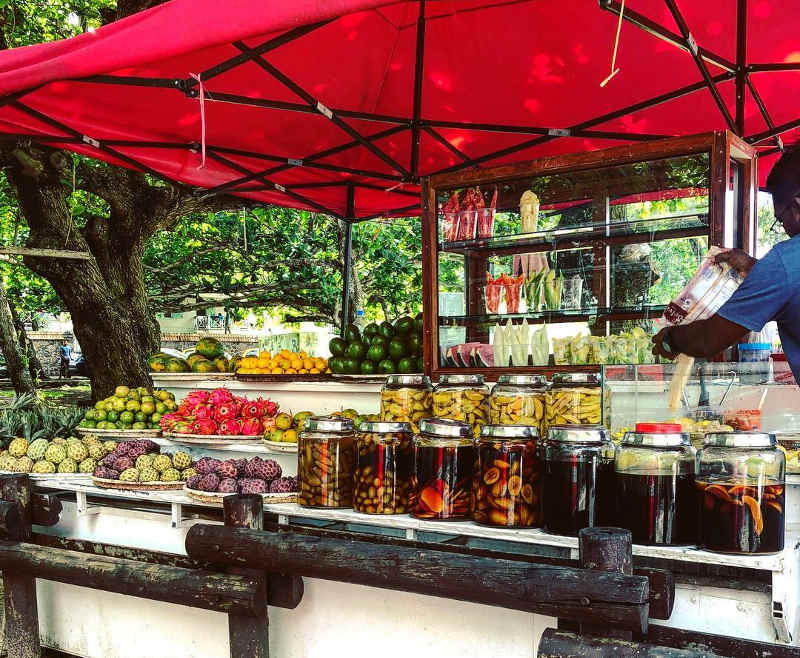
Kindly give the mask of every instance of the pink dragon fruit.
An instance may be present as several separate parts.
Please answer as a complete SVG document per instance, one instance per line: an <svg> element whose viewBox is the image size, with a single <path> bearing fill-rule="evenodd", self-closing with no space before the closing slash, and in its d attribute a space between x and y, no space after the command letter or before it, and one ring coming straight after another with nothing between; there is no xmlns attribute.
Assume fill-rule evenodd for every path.
<svg viewBox="0 0 800 658"><path fill-rule="evenodd" d="M219 426L219 435L241 435L242 431L242 421L234 418L223 419Z"/></svg>
<svg viewBox="0 0 800 658"><path fill-rule="evenodd" d="M179 434L190 434L194 433L193 428L193 424L182 420L178 422L172 427L171 432Z"/></svg>
<svg viewBox="0 0 800 658"><path fill-rule="evenodd" d="M213 405L218 406L226 404L233 401L233 396L231 392L227 389L223 388L217 388L210 393L209 399Z"/></svg>
<svg viewBox="0 0 800 658"><path fill-rule="evenodd" d="M194 409L193 415L196 420L211 419L214 413L214 409L211 405L201 404Z"/></svg>
<svg viewBox="0 0 800 658"><path fill-rule="evenodd" d="M259 397L258 402L262 405L263 411L263 416L270 417L274 417L277 413L278 409L278 405L274 401L270 400L264 400Z"/></svg>
<svg viewBox="0 0 800 658"><path fill-rule="evenodd" d="M167 413L162 416L159 422L160 426L163 431L173 431L174 426L179 422L182 421L182 417L175 413Z"/></svg>
<svg viewBox="0 0 800 658"><path fill-rule="evenodd" d="M231 401L217 406L214 413L214 418L220 423L225 420L231 420L239 417L240 407L237 402Z"/></svg>
<svg viewBox="0 0 800 658"><path fill-rule="evenodd" d="M218 433L219 427L217 422L210 418L198 418L193 425L193 433L204 435L214 435Z"/></svg>
<svg viewBox="0 0 800 658"><path fill-rule="evenodd" d="M242 425L241 434L247 436L257 436L261 434L263 430L262 421L258 418L248 418L243 421Z"/></svg>
<svg viewBox="0 0 800 658"><path fill-rule="evenodd" d="M190 392L184 399L182 403L193 408L200 404L204 404L208 402L211 396L211 395L208 391L200 390L196 390Z"/></svg>
<svg viewBox="0 0 800 658"><path fill-rule="evenodd" d="M241 417L246 420L251 419L256 419L261 418L264 414L264 408L261 399L254 401L246 401L241 408Z"/></svg>

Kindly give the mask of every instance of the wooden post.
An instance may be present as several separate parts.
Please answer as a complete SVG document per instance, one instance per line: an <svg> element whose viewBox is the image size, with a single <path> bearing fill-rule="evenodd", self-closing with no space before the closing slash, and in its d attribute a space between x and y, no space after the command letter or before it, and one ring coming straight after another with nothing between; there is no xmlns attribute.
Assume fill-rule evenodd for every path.
<svg viewBox="0 0 800 658"><path fill-rule="evenodd" d="M721 658L720 654L712 653L704 649L680 649L640 643L605 637L583 637L566 631L549 628L544 631L540 642L537 654L539 658L560 658L567 656L579 658Z"/></svg>
<svg viewBox="0 0 800 658"><path fill-rule="evenodd" d="M14 570L3 571L5 612L5 650L10 658L41 658L41 649L39 630L35 578L31 575ZM32 532L31 525L32 516L31 507L31 484L28 475L0 475L0 499L17 505L21 521L10 538L20 541L29 541Z"/></svg>
<svg viewBox="0 0 800 658"><path fill-rule="evenodd" d="M632 533L626 529L607 527L582 528L579 532L579 563L581 568L598 571L605 571L629 575L633 574L632 547ZM581 634L594 635L599 635L627 640L632 640L632 632L611 628L606 625L601 626L581 623L580 628Z"/></svg>
<svg viewBox="0 0 800 658"><path fill-rule="evenodd" d="M230 568L229 572L252 577L260 577L264 582L263 594L265 611L263 617L228 614L230 658L269 658L268 614L267 609L267 576L263 571L243 568ZM245 528L263 531L263 496L238 494L223 497L223 511L225 526Z"/></svg>

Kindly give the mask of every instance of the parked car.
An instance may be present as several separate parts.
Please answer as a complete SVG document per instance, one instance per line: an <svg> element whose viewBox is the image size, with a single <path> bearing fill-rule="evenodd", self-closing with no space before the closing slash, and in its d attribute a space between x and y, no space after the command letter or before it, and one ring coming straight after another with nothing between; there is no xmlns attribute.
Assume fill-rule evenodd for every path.
<svg viewBox="0 0 800 658"><path fill-rule="evenodd" d="M88 377L89 375L87 363L82 354L73 352L70 356L69 369L70 376L79 376Z"/></svg>

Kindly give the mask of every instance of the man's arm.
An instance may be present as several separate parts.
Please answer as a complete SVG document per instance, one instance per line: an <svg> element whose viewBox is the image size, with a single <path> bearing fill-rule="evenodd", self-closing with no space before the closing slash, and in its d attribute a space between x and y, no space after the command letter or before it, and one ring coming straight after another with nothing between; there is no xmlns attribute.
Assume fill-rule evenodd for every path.
<svg viewBox="0 0 800 658"><path fill-rule="evenodd" d="M737 343L750 330L715 314L711 318L684 325L672 326L661 330L653 339L654 345L652 353L672 360L680 353L695 357L709 359L728 347ZM671 351L666 350L663 342L665 337Z"/></svg>

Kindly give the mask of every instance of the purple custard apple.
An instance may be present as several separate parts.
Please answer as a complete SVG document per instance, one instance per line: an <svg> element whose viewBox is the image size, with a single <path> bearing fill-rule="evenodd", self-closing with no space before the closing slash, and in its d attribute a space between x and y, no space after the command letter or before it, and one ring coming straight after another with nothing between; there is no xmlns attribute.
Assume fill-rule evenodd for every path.
<svg viewBox="0 0 800 658"><path fill-rule="evenodd" d="M237 480L233 478L223 478L219 484L217 491L220 493L234 494L238 492L238 487Z"/></svg>
<svg viewBox="0 0 800 658"><path fill-rule="evenodd" d="M220 482L220 478L216 474L212 473L208 473L203 475L198 485L198 489L202 491L209 492L216 492Z"/></svg>
<svg viewBox="0 0 800 658"><path fill-rule="evenodd" d="M246 478L241 480L241 494L260 494L267 493L267 486L264 480L252 478Z"/></svg>
<svg viewBox="0 0 800 658"><path fill-rule="evenodd" d="M234 460L220 461L215 471L222 479L237 479L237 468Z"/></svg>
<svg viewBox="0 0 800 658"><path fill-rule="evenodd" d="M93 475L96 477L106 479L118 479L120 472L105 466L99 466L94 470Z"/></svg>
<svg viewBox="0 0 800 658"><path fill-rule="evenodd" d="M271 482L269 489L270 493L289 493L294 491L294 483L292 477L279 477Z"/></svg>
<svg viewBox="0 0 800 658"><path fill-rule="evenodd" d="M281 476L282 470L279 464L273 460L260 460L251 462L248 475L253 478L270 481Z"/></svg>
<svg viewBox="0 0 800 658"><path fill-rule="evenodd" d="M199 484L204 476L200 474L195 475L191 476L186 480L186 486L191 489L199 490Z"/></svg>
<svg viewBox="0 0 800 658"><path fill-rule="evenodd" d="M112 454L116 453L119 456L123 456L128 454L129 450L133 445L134 442L120 442L114 450Z"/></svg>
<svg viewBox="0 0 800 658"><path fill-rule="evenodd" d="M201 474L208 474L215 473L220 463L221 462L217 459L205 457L200 459L197 463L195 467L196 471Z"/></svg>
<svg viewBox="0 0 800 658"><path fill-rule="evenodd" d="M133 468L135 464L134 460L129 456L125 456L117 459L112 466L114 470L121 472L130 468Z"/></svg>

